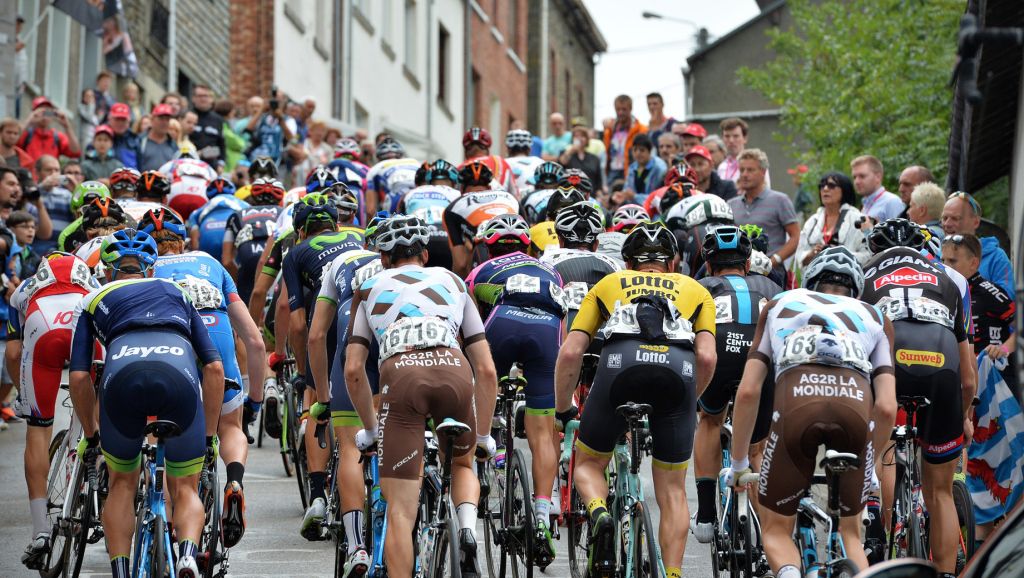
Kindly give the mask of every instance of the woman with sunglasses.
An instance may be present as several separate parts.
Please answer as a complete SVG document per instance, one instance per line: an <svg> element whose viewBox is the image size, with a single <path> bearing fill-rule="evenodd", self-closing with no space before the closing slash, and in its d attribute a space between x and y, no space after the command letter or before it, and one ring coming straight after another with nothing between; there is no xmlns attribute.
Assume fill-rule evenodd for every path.
<svg viewBox="0 0 1024 578"><path fill-rule="evenodd" d="M818 188L821 206L807 219L802 230L796 256L802 266L806 267L821 251L830 246L846 246L862 264L870 257L864 234L858 226L863 218L862 212L855 208L856 196L852 182L845 174L838 172L828 172L820 178Z"/></svg>

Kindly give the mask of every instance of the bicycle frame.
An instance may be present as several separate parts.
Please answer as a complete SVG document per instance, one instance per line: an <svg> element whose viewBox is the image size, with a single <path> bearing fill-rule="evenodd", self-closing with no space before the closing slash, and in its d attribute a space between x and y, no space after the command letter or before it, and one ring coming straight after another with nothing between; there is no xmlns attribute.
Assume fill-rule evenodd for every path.
<svg viewBox="0 0 1024 578"><path fill-rule="evenodd" d="M165 530L163 538L163 551L166 558L167 567L174 571L174 554L170 537L170 532L166 530L168 522L164 497L165 463L164 465L165 449L163 441L159 441L155 447L147 445L143 453L154 457L148 460L144 469L148 475L146 497L142 522L137 530L136 547L133 569L133 576L146 576L150 565L150 557L153 544L153 526L157 519L162 519Z"/></svg>
<svg viewBox="0 0 1024 578"><path fill-rule="evenodd" d="M371 565L367 573L370 578L382 578L385 574L384 546L387 527L387 504L382 495L380 484L378 460L376 454L364 454L362 458L363 462L364 478L367 489L367 496L370 506L370 522L372 544Z"/></svg>
<svg viewBox="0 0 1024 578"><path fill-rule="evenodd" d="M900 406L906 411L906 423L895 427L891 437L894 442L894 459L896 470L896 476L893 507L890 523L890 535L887 550L889 559L894 557L901 540L903 548L910 549L913 543L918 542L922 550L913 554L924 557L928 550L925 531L926 525L923 498L921 494L921 476L919 464L916 458L918 449L916 441L918 434L916 423L916 412L930 403L925 398L923 402L919 400L900 401ZM907 528L911 515L916 512L919 517L918 522L922 528ZM904 503L904 489L909 497L909 502Z"/></svg>
<svg viewBox="0 0 1024 578"><path fill-rule="evenodd" d="M634 548L631 546L638 542L643 525L635 522L634 516L638 504L645 503L643 485L639 477L639 470L643 454L648 451L650 441L646 418L639 420L629 420L629 436L622 439L615 447L612 458L613 470L608 473L609 477L614 479L614 498L611 502L611 513L617 524L621 539L615 541L617 551L616 556L620 567L624 569L623 576L632 576L636 562L633 558ZM663 576L665 572L659 544L654 536L648 536L648 540L653 540L654 549L657 554L658 576ZM621 550L624 545L630 545L626 553Z"/></svg>

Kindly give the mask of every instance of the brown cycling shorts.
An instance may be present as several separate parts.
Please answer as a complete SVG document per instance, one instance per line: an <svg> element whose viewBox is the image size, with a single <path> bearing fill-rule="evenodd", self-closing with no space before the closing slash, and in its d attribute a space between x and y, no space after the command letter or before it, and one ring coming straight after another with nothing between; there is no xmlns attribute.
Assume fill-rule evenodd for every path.
<svg viewBox="0 0 1024 578"><path fill-rule="evenodd" d="M859 514L867 497L871 479L872 452L869 423L873 397L868 379L854 370L816 365L802 365L788 370L779 376L775 392L775 410L763 457L758 489L760 503L778 514L789 516L796 514L800 500L811 487L820 445L836 451L857 454L861 460L861 468L843 473L839 483L841 516Z"/></svg>
<svg viewBox="0 0 1024 578"><path fill-rule="evenodd" d="M440 347L395 355L384 361L380 368L380 382L381 402L379 420L378 454L381 478L418 479L421 475L425 421L431 418L438 424L446 417L470 426L470 431L455 439L453 447L453 456L461 456L473 450L476 444L475 433L476 428L473 375L469 362L458 349Z"/></svg>

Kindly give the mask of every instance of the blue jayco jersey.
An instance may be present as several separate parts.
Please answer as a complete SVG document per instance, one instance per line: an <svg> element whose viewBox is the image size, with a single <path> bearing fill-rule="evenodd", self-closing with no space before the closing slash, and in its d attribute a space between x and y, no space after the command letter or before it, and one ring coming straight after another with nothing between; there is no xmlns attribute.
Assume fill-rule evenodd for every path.
<svg viewBox="0 0 1024 578"><path fill-rule="evenodd" d="M104 344L110 343L115 337L134 329L163 329L180 333L191 341L197 355L204 364L222 360L211 339L202 318L185 292L175 284L162 279L133 279L113 282L94 290L85 296L74 311L72 321L74 330L70 369L74 371L87 371L91 369L94 352L94 341L97 337ZM146 356L145 343L139 343L142 357Z"/></svg>
<svg viewBox="0 0 1024 578"><path fill-rule="evenodd" d="M398 207L398 212L408 215L415 216L423 221L438 235L444 235L443 222L444 210L457 198L462 194L452 187L431 185L425 185L412 189L406 193Z"/></svg>
<svg viewBox="0 0 1024 578"><path fill-rule="evenodd" d="M222 253L222 247L226 225L229 218L236 212L250 206L246 202L231 195L217 195L202 207L191 214L187 223L187 227L190 231L197 227L199 231L199 250L208 253L219 261Z"/></svg>
<svg viewBox="0 0 1024 578"><path fill-rule="evenodd" d="M516 252L486 261L474 269L467 278L468 291L476 298L477 302L486 306L487 310L500 306L507 306L521 308L537 308L560 317L564 316L561 276L550 266L520 252Z"/></svg>

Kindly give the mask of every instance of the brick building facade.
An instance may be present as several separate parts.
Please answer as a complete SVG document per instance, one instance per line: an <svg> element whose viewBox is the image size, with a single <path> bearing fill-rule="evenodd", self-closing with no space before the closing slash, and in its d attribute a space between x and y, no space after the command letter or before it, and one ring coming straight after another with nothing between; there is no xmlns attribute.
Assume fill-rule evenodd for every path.
<svg viewBox="0 0 1024 578"><path fill-rule="evenodd" d="M230 45L237 48L230 53L230 82L229 97L237 106L241 106L251 95L269 95L273 84L275 51L274 0L247 0L230 2Z"/></svg>
<svg viewBox="0 0 1024 578"><path fill-rule="evenodd" d="M504 153L503 138L512 121L527 121L527 75L529 0L469 0L471 44L468 56L470 75L466 82L467 124L485 128L491 132L495 142L492 152Z"/></svg>

